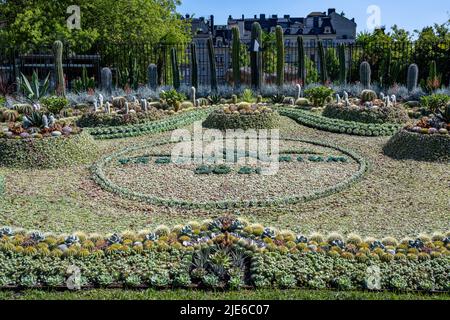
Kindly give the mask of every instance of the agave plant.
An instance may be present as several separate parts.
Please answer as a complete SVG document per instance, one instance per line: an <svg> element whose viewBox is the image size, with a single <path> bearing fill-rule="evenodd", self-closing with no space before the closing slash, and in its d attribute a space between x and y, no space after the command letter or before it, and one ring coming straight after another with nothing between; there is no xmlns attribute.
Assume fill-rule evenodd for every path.
<svg viewBox="0 0 450 320"><path fill-rule="evenodd" d="M285 101L285 96L282 94L278 93L276 94L271 96L271 102L274 104L279 104L283 103L284 99Z"/></svg>
<svg viewBox="0 0 450 320"><path fill-rule="evenodd" d="M48 74L43 83L40 83L38 75L36 71L34 71L31 80L31 84L28 80L25 75L21 73L22 80L21 83L21 87L22 91L25 95L28 100L33 103L37 103L40 99L46 95L49 89L49 80L50 74Z"/></svg>
<svg viewBox="0 0 450 320"><path fill-rule="evenodd" d="M37 128L41 129L53 127L54 123L55 125L55 120L53 116L48 116L40 112L36 111L28 115L24 116L23 121L23 127L26 129L33 128Z"/></svg>

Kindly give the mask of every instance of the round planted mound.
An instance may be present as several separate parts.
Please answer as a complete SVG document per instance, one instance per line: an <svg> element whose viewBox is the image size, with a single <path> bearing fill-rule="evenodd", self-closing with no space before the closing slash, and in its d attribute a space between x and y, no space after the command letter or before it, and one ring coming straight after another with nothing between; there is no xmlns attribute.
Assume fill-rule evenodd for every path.
<svg viewBox="0 0 450 320"><path fill-rule="evenodd" d="M262 207L292 204L310 201L325 197L345 189L362 178L367 169L367 162L357 154L339 147L320 142L296 139L285 139L280 141L279 169L275 175L264 175L264 169L268 166L258 157L253 164L239 161L227 162L223 165L206 164L178 161L160 161L169 157L174 147L174 142L164 141L128 148L104 158L93 166L93 178L104 190L115 193L126 198L162 206L207 209L213 208L224 209L250 207Z"/></svg>
<svg viewBox="0 0 450 320"><path fill-rule="evenodd" d="M55 168L78 164L82 164L92 162L98 154L98 149L92 137L86 132L82 132L78 134L64 135L55 137L33 138L22 139L0 138L0 166L27 168Z"/></svg>
<svg viewBox="0 0 450 320"><path fill-rule="evenodd" d="M240 103L242 104L228 106L211 113L203 123L203 127L213 129L225 130L230 129L273 129L278 127L279 121L279 114L266 106L257 105L253 105L246 103Z"/></svg>
<svg viewBox="0 0 450 320"><path fill-rule="evenodd" d="M402 130L390 139L383 149L385 154L395 159L408 159L422 161L433 161L446 162L450 161L450 134L426 134L413 132L406 130Z"/></svg>
<svg viewBox="0 0 450 320"><path fill-rule="evenodd" d="M373 123L377 124L390 123L403 123L408 122L409 118L405 110L401 107L392 106L388 107L382 106L373 106L371 107L355 105L346 105L342 103L330 104L326 106L322 114L324 116L329 118L345 120L346 121L352 121L364 123Z"/></svg>

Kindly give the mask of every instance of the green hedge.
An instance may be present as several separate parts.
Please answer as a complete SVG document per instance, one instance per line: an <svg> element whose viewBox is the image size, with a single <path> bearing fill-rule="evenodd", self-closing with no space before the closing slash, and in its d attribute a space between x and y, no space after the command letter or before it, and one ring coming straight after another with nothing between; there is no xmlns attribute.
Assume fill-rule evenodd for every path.
<svg viewBox="0 0 450 320"><path fill-rule="evenodd" d="M98 149L92 137L86 132L81 133L68 136L54 137L48 138L16 139L0 138L0 165L9 167L32 168L58 168L78 164L83 164L93 162L98 155Z"/></svg>
<svg viewBox="0 0 450 320"><path fill-rule="evenodd" d="M367 108L356 106L339 106L332 104L328 104L323 111L322 115L329 118L372 124L396 123L399 124L406 123L409 119L408 115L402 107L391 107L387 108L383 107Z"/></svg>
<svg viewBox="0 0 450 320"><path fill-rule="evenodd" d="M395 134L401 127L401 125L393 124L369 124L329 118L303 110L284 107L280 107L278 110L281 115L291 118L301 124L313 128L329 132L363 136L390 136Z"/></svg>
<svg viewBox="0 0 450 320"><path fill-rule="evenodd" d="M282 231L230 217L215 219L171 227L160 226L153 231L131 232L102 236L97 234L87 235L80 232L69 236L0 228L0 288L65 287L68 280L76 279L80 287L152 287L156 288L189 287L238 289L243 287L264 288L336 288L342 290L367 289L392 290L450 291L450 234L435 234L431 237L423 235L416 239L398 241L392 238L362 240L359 236L353 234L346 237L335 233L326 236L315 233L309 236L298 235L290 231ZM374 269L378 269L379 287L369 287Z"/></svg>
<svg viewBox="0 0 450 320"><path fill-rule="evenodd" d="M232 129L241 129L245 130L252 129L273 129L278 127L279 123L279 116L277 112L268 112L256 114L237 114L231 113L229 114L221 112L216 112L211 113L208 117L203 123L203 127L208 128L223 130Z"/></svg>
<svg viewBox="0 0 450 320"><path fill-rule="evenodd" d="M141 124L126 126L111 127L88 129L88 132L96 139L113 139L139 136L149 134L164 132L177 129L177 128L191 124L196 121L204 120L214 108L208 108L206 109L201 109L190 112L186 112L158 120Z"/></svg>
<svg viewBox="0 0 450 320"><path fill-rule="evenodd" d="M357 171L348 179L326 189L303 196L294 196L282 198L270 199L264 201L260 200L252 200L240 201L234 200L211 202L199 202L183 201L176 199L154 197L143 193L133 191L115 184L108 178L104 171L105 166L124 157L131 152L168 144L174 142L169 140L158 141L135 147L129 147L103 158L92 166L92 176L94 181L101 186L104 190L115 193L125 198L141 201L161 206L180 207L187 209L213 209L211 208L223 209L257 207L265 207L308 202L329 196L348 188L362 179L366 173L369 167L368 162L362 157L353 151L328 143L317 141L304 139L286 138L285 141L297 141L334 149L344 154L358 163L359 167Z"/></svg>
<svg viewBox="0 0 450 320"><path fill-rule="evenodd" d="M422 161L433 161L450 162L450 135L436 134L424 134L412 132L403 129L390 139L384 147L383 150L385 154L395 159L408 159Z"/></svg>

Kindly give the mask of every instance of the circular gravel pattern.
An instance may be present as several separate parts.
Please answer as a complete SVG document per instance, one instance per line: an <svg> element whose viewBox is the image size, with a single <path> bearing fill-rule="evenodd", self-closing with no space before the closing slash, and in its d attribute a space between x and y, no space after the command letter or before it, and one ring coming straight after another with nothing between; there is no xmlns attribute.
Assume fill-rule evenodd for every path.
<svg viewBox="0 0 450 320"><path fill-rule="evenodd" d="M161 141L125 149L102 159L93 168L93 178L102 188L125 197L158 205L191 208L219 208L223 209L245 207L262 207L298 203L322 198L340 191L361 179L367 169L367 162L354 152L322 142L290 138L280 140L280 155L289 155L293 161L279 163L279 169L275 176L256 174L238 174L239 170L246 165L241 163L227 164L232 170L226 175L208 174L194 174L198 164L157 163L161 156L170 155L173 144L169 141ZM348 162L326 162L329 156L347 158ZM326 161L316 162L308 158L320 155ZM141 159L146 156L147 161L132 161L124 164L123 159ZM256 168L265 166L257 160L251 167Z"/></svg>

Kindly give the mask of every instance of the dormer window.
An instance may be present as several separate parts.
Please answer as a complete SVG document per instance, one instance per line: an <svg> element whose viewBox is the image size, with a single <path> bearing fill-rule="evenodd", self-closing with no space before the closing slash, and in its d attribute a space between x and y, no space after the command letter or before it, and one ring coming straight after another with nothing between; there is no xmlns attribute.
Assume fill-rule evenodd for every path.
<svg viewBox="0 0 450 320"><path fill-rule="evenodd" d="M331 32L331 28L329 27L325 27L324 30L325 35L326 34L330 34Z"/></svg>

